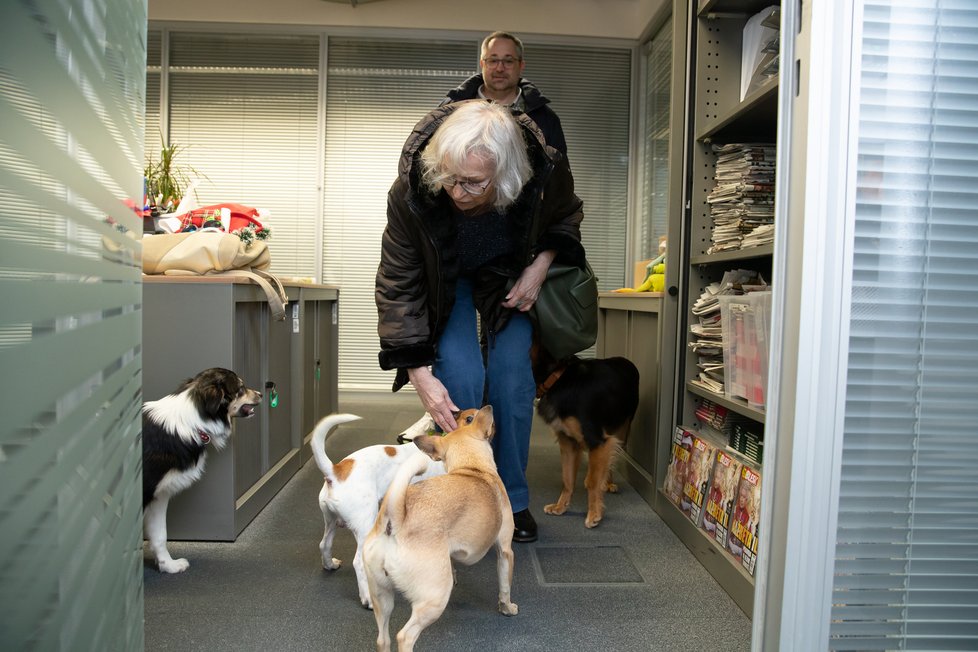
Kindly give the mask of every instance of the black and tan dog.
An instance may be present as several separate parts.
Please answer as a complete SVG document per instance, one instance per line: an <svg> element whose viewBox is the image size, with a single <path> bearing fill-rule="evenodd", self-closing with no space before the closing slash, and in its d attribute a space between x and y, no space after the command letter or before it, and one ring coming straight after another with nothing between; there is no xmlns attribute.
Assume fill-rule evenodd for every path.
<svg viewBox="0 0 978 652"><path fill-rule="evenodd" d="M539 346L533 346L533 363L538 399L537 412L555 434L561 451L562 473L562 491L557 501L544 507L546 514L562 515L568 509L574 489L582 454L586 449L588 456L588 469L584 484L588 492L588 508L585 523L586 528L593 528L602 521L604 510L604 496L607 491L617 492L617 486L611 481L611 467L616 455L626 440L638 404L639 372L633 363L625 358L583 359L573 356L557 362Z"/></svg>

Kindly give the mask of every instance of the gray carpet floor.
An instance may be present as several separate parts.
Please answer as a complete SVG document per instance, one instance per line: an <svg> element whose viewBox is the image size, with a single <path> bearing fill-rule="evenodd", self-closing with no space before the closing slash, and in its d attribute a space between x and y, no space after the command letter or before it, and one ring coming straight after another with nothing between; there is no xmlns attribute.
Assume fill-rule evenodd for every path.
<svg viewBox="0 0 978 652"><path fill-rule="evenodd" d="M538 542L514 545L516 560L512 596L520 611L516 617L504 617L496 611L495 554L491 551L478 565L457 568L457 583L443 617L422 633L416 649L427 651L613 651L722 649L728 652L750 649L750 621L649 506L617 473L620 493L607 496L605 518L599 527L588 531L583 524L586 507L582 468L570 511L560 517L543 514L543 505L555 500L560 491L560 464L557 444L539 419L533 430L528 474L531 491L531 510L540 526ZM179 575L161 575L146 555L144 574L146 651L374 651L377 632L372 613L360 606L352 563L356 544L347 530L337 532L332 555L345 563L337 571L323 571L318 545L324 527L317 501L323 478L312 460L306 464L233 543L170 542L171 555L190 559L191 569ZM340 398L340 411L358 413L364 420L340 426L326 445L333 462L364 445L393 442L393 437L422 414L415 394L343 393ZM392 638L409 617L409 604L399 597L392 619Z"/></svg>

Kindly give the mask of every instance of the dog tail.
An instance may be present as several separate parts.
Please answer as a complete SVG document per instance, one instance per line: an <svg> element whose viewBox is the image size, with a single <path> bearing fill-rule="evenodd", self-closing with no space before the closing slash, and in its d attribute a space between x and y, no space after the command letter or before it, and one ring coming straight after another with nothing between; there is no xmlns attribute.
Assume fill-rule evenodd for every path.
<svg viewBox="0 0 978 652"><path fill-rule="evenodd" d="M325 451L325 442L332 431L340 424L361 419L358 415L350 414L330 414L319 421L313 430L311 444L312 451L317 465L327 479L334 479L333 466Z"/></svg>
<svg viewBox="0 0 978 652"><path fill-rule="evenodd" d="M388 534L395 533L400 529L405 517L405 495L408 487L414 477L422 473L427 469L430 459L426 454L419 451L403 462L394 477L388 489L384 502L389 523L385 526Z"/></svg>

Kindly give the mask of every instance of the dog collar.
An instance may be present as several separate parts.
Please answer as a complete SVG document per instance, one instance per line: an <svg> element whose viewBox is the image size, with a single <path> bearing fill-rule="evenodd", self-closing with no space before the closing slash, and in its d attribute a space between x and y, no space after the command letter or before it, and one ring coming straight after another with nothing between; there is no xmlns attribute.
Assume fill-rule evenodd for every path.
<svg viewBox="0 0 978 652"><path fill-rule="evenodd" d="M566 368L566 365L562 365L549 375L545 381L537 386L536 398L540 398L559 380Z"/></svg>
<svg viewBox="0 0 978 652"><path fill-rule="evenodd" d="M202 444L205 445L210 442L210 435L203 431L198 429L198 435L200 439Z"/></svg>

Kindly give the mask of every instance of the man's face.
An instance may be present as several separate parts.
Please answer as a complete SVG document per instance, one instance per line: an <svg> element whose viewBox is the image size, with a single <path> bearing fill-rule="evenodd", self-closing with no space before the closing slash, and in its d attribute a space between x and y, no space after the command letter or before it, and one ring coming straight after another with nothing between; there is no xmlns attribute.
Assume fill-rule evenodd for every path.
<svg viewBox="0 0 978 652"><path fill-rule="evenodd" d="M496 38L491 41L481 62L484 84L497 93L504 93L513 91L517 87L524 67L524 63L519 56L516 44L508 38Z"/></svg>

